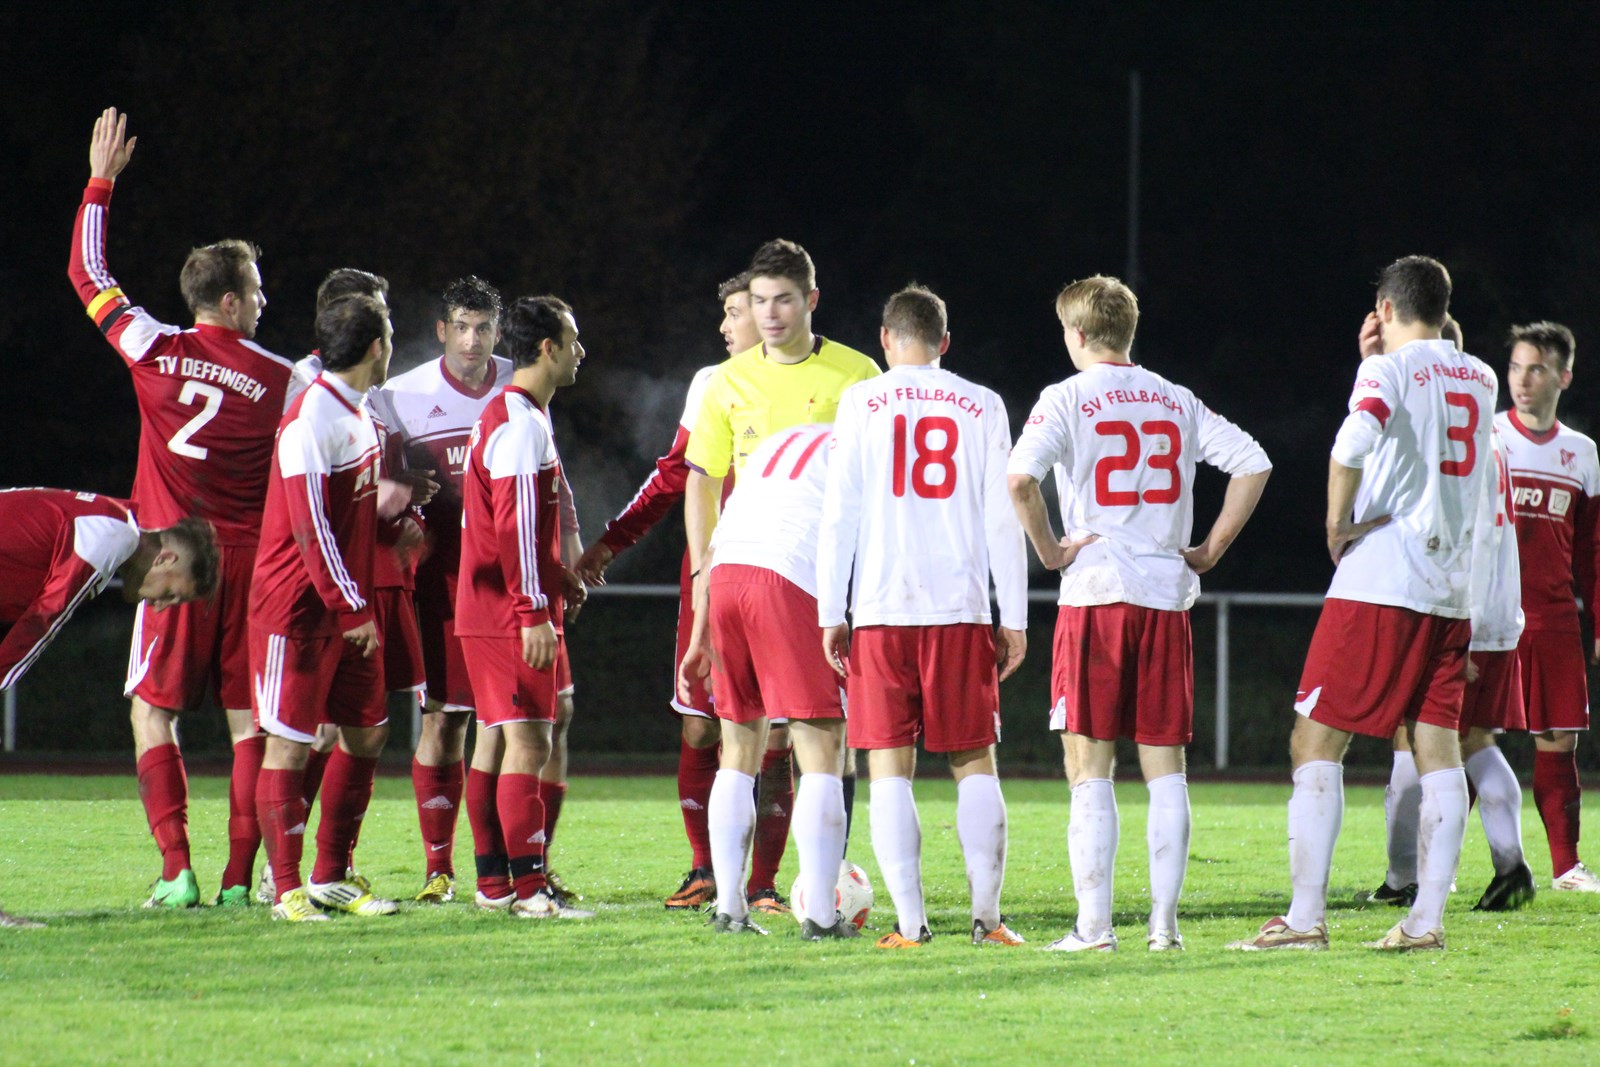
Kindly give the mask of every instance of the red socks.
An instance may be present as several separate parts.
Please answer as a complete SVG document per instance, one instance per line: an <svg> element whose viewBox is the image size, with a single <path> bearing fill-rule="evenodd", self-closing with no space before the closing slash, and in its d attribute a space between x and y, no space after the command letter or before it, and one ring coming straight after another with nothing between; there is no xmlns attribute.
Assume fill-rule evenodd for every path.
<svg viewBox="0 0 1600 1067"><path fill-rule="evenodd" d="M371 799L377 762L377 758L360 758L349 754L341 747L335 746L327 763L317 838L317 855L311 881L322 884L340 881L345 878L355 840Z"/></svg>
<svg viewBox="0 0 1600 1067"><path fill-rule="evenodd" d="M266 738L258 735L244 739L234 744L229 796L230 814L228 823L229 857L221 881L222 887L250 886L252 879L254 862L262 839L256 808L257 785L264 753Z"/></svg>
<svg viewBox="0 0 1600 1067"><path fill-rule="evenodd" d="M465 797L469 821L473 835L477 878L477 891L489 898L502 898L511 891L507 848L498 811L498 775L471 768L466 775Z"/></svg>
<svg viewBox="0 0 1600 1067"><path fill-rule="evenodd" d="M308 809L303 794L303 772L299 770L264 770L260 772L256 792L257 814L279 899L302 885L300 870Z"/></svg>
<svg viewBox="0 0 1600 1067"><path fill-rule="evenodd" d="M454 874L453 851L458 812L463 794L465 765L463 761L437 766L424 765L413 758L412 776L422 840L424 845L424 870L427 878L439 873Z"/></svg>
<svg viewBox="0 0 1600 1067"><path fill-rule="evenodd" d="M187 806L188 794L186 773L178 747L174 743L152 747L138 759L137 775L140 798L144 806L151 831L162 854L163 864L161 879L170 880L192 865L187 830Z"/></svg>
<svg viewBox="0 0 1600 1067"><path fill-rule="evenodd" d="M686 834L692 849L691 867L708 869L712 866L709 831L707 821L710 792L719 764L718 746L714 744L704 748L694 748L682 740L677 774L679 799Z"/></svg>
<svg viewBox="0 0 1600 1067"><path fill-rule="evenodd" d="M545 847L548 852L553 841L562 806L567 790L567 784L563 782L553 782L540 779L538 783L538 789L541 801L544 806Z"/></svg>
<svg viewBox="0 0 1600 1067"><path fill-rule="evenodd" d="M1552 861L1553 877L1558 878L1579 863L1578 846L1580 831L1581 791L1577 769L1575 752L1552 752L1535 750L1533 788L1535 801L1546 830Z"/></svg>
<svg viewBox="0 0 1600 1067"><path fill-rule="evenodd" d="M775 883L788 838L794 803L794 791L789 748L778 751L768 750L764 755L757 797L757 818L752 851L751 873L746 889L751 892L775 887Z"/></svg>
<svg viewBox="0 0 1600 1067"><path fill-rule="evenodd" d="M497 804L503 829L512 884L518 898L526 900L546 886L544 859L546 841L544 805L540 797L540 781L535 775L503 774L498 776Z"/></svg>
<svg viewBox="0 0 1600 1067"><path fill-rule="evenodd" d="M308 751L307 761L304 771L303 787L305 799L308 809L313 805L319 792L332 750L322 751L313 748Z"/></svg>

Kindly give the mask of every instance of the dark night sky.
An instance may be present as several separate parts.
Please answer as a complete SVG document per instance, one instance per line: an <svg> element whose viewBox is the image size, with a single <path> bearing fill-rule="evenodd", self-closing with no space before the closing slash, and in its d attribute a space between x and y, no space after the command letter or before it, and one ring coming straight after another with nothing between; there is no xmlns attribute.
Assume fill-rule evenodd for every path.
<svg viewBox="0 0 1600 1067"><path fill-rule="evenodd" d="M0 415L15 461L7 482L127 491L138 425L126 374L83 316L63 269L94 115L109 103L127 110L141 144L113 205L110 266L134 298L168 321L185 321L175 277L187 247L229 235L258 240L269 305L258 340L287 355L307 348L314 286L328 268L352 264L387 274L395 288L398 368L424 358L432 346L431 294L455 274L480 272L510 295L553 290L574 302L591 356L579 385L558 398L562 441L590 534L627 498L669 436L689 373L719 356L713 289L771 235L799 239L819 265L818 331L875 354L877 306L913 277L949 300L955 344L946 366L1000 389L1018 424L1040 388L1069 370L1050 303L1064 281L1126 270L1127 71L1141 70L1144 106L1138 360L1183 383L1262 440L1277 468L1256 520L1210 583L1214 588L1320 590L1328 579L1320 532L1326 454L1353 374L1355 338L1378 267L1404 253L1434 253L1451 267L1469 350L1501 366L1508 324L1548 316L1573 326L1583 351L1563 415L1585 429L1600 393L1586 372L1600 265L1598 8L1588 4L1389 3L1324 5L1022 2L785 6L771 19L724 7L610 2L443 5L402 1L370 9L228 3L157 4L114 23L74 3L0 14L9 87L0 106L5 204L0 342L9 364ZM620 580L671 580L676 533L656 537L613 570ZM1220 497L1220 477L1204 479L1196 526L1203 532Z"/></svg>

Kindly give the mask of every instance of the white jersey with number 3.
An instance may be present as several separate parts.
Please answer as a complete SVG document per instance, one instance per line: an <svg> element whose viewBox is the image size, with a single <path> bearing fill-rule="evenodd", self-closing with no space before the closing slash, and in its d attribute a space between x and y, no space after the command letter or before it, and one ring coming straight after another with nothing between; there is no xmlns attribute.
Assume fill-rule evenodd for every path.
<svg viewBox="0 0 1600 1067"><path fill-rule="evenodd" d="M712 538L712 566L735 564L765 568L782 576L811 595L817 596L818 533L829 454L827 443L832 427L827 424L804 424L772 435L752 453L723 509Z"/></svg>
<svg viewBox="0 0 1600 1067"><path fill-rule="evenodd" d="M1054 467L1063 523L1072 540L1096 535L1063 573L1059 604L1080 607L1122 603L1162 610L1188 610L1199 595L1199 578L1179 554L1190 543L1193 521L1193 482L1197 462L1205 462L1235 477L1271 469L1266 453L1252 437L1199 402L1192 392L1136 364L1099 363L1043 391L1013 451L1009 470L1041 480Z"/></svg>
<svg viewBox="0 0 1600 1067"><path fill-rule="evenodd" d="M823 627L843 622L853 563L854 583L851 603L855 625L927 626L991 622L989 584L992 575L1003 627L1022 630L1026 624L1026 560L1023 536L1006 492L1005 465L1011 442L1005 406L997 394L945 370L924 366L902 366L843 391L837 411L819 553L819 620Z"/></svg>

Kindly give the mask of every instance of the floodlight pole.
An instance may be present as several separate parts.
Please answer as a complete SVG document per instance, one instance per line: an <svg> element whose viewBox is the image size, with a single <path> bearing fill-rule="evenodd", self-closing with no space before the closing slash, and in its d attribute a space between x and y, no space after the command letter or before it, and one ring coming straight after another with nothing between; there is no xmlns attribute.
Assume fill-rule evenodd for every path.
<svg viewBox="0 0 1600 1067"><path fill-rule="evenodd" d="M1140 286L1138 252L1140 214L1139 195L1141 125L1141 76L1138 69L1129 71L1129 95L1128 100L1129 118L1128 169L1127 199L1128 203L1127 234L1127 255L1124 282L1136 291Z"/></svg>

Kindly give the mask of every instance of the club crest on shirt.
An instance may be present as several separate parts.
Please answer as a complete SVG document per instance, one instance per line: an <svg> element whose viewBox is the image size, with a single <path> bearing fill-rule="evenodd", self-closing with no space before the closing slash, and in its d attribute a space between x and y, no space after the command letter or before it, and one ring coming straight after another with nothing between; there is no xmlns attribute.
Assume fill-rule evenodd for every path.
<svg viewBox="0 0 1600 1067"><path fill-rule="evenodd" d="M1574 463L1576 455L1574 451L1563 449L1559 449L1559 458L1562 468L1571 469Z"/></svg>

